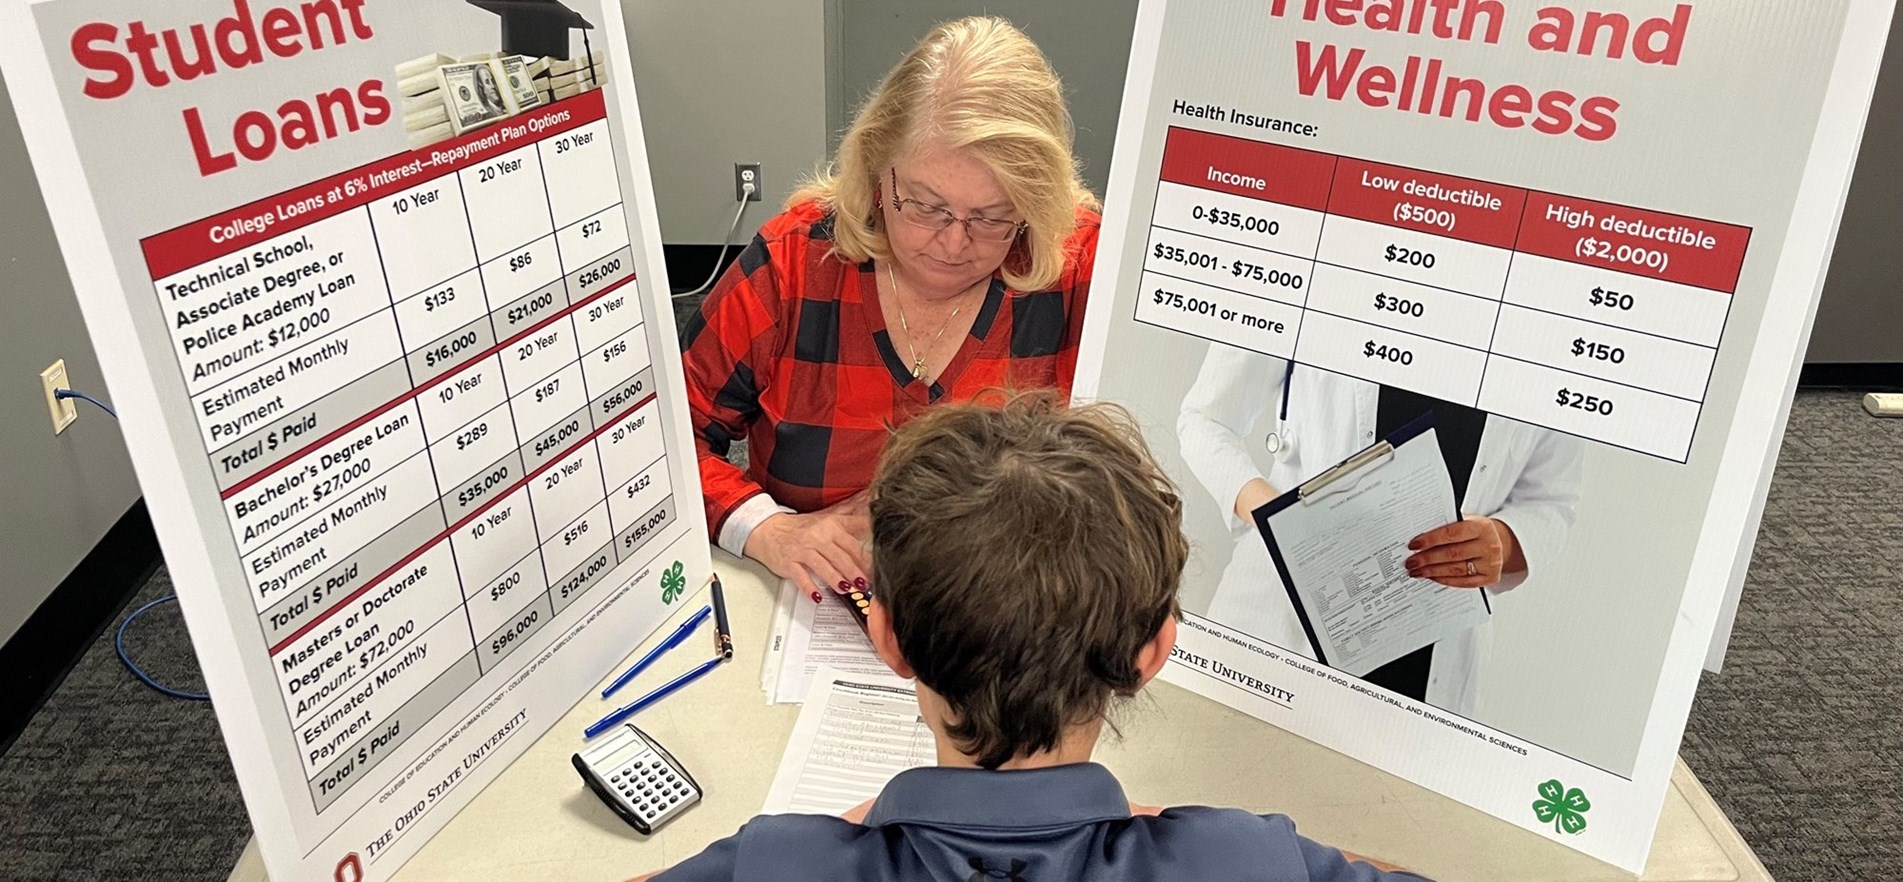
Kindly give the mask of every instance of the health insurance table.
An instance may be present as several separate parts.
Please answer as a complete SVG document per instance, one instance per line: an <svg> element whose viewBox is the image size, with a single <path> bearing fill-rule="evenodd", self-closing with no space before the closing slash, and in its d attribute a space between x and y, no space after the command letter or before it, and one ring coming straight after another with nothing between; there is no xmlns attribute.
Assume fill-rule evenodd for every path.
<svg viewBox="0 0 1903 882"><path fill-rule="evenodd" d="M303 759L314 809L321 814L426 722L579 599L676 517L616 163L602 96L597 90L424 150L402 154L151 238L142 243L178 358L283 700L285 726Z"/></svg>
<svg viewBox="0 0 1903 882"><path fill-rule="evenodd" d="M1167 136L1136 315L1137 321L1418 393L1674 461L1686 461L1752 231L1744 227L1349 158L1172 126Z"/></svg>

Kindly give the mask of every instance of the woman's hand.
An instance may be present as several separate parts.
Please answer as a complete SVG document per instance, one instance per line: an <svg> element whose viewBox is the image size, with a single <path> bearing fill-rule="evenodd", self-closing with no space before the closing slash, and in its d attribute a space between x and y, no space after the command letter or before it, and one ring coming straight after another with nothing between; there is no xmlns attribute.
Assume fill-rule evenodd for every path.
<svg viewBox="0 0 1903 882"><path fill-rule="evenodd" d="M1468 516L1462 520L1432 530L1411 540L1408 547L1415 553L1404 561L1410 575L1454 588L1483 588L1498 583L1506 573L1525 571L1526 563L1518 542L1510 527L1503 521L1481 516Z"/></svg>
<svg viewBox="0 0 1903 882"><path fill-rule="evenodd" d="M1239 492L1234 503L1234 512L1245 524L1254 525L1253 511L1281 495L1265 479L1258 477L1250 480Z"/></svg>
<svg viewBox="0 0 1903 882"><path fill-rule="evenodd" d="M821 589L841 591L866 587L870 565L866 547L870 532L869 509L864 491L827 509L808 514L775 514L760 523L749 536L745 548L746 555L763 563L778 575L790 580L815 597Z"/></svg>

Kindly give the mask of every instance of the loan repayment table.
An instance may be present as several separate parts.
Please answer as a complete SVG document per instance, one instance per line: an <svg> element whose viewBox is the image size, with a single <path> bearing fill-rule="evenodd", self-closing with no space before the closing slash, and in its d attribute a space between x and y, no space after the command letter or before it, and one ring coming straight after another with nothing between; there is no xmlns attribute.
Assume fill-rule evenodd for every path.
<svg viewBox="0 0 1903 882"><path fill-rule="evenodd" d="M1751 234L1743 227L1174 127L1167 134L1135 319L1144 323L1414 392L1673 461L1686 461Z"/></svg>
<svg viewBox="0 0 1903 882"><path fill-rule="evenodd" d="M592 695L583 700L440 832L395 877L404 882L461 882L484 879L614 882L679 862L733 832L762 806L799 708L767 705L760 690L760 664L777 581L756 565L715 551L713 559L726 587L736 647L735 660L632 719L673 753L705 789L705 800L651 837L639 837L584 787L569 759L584 743L580 732L615 706ZM1160 681L1118 713L1123 738L1107 737L1098 755L1122 780L1131 798L1146 803L1231 805L1291 814L1305 835L1420 869L1445 882L1632 882L1633 877L1547 840ZM1769 882L1770 877L1690 772L1681 764L1675 772L1644 881L1653 882ZM638 695L707 659L713 648L705 627L615 698ZM628 662L604 673L597 689L707 601L704 591L640 645L630 645ZM229 875L231 882L262 882L266 877L254 843Z"/></svg>
<svg viewBox="0 0 1903 882"><path fill-rule="evenodd" d="M427 722L675 519L649 353L603 98L597 90L425 151L403 154L152 237L142 242L158 299L167 308L178 362L216 479L316 810L321 813Z"/></svg>

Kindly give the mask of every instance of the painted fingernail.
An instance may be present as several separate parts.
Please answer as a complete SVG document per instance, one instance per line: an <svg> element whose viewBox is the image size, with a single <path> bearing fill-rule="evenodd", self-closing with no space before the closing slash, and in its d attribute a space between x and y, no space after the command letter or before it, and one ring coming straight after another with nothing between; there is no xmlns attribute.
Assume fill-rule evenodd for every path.
<svg viewBox="0 0 1903 882"><path fill-rule="evenodd" d="M852 587L856 589L863 590L865 589L867 584L864 577L855 577L852 582Z"/></svg>
<svg viewBox="0 0 1903 882"><path fill-rule="evenodd" d="M816 603L820 603L822 599L822 595L817 590L811 593L811 600Z"/></svg>
<svg viewBox="0 0 1903 882"><path fill-rule="evenodd" d="M848 581L842 580L838 583L837 589L842 592L850 590L852 586Z"/></svg>

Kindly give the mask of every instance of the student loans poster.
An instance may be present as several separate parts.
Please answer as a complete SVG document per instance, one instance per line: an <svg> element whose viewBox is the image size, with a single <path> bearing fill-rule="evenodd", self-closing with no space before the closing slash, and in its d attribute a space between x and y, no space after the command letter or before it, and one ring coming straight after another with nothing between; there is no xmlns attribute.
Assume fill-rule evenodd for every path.
<svg viewBox="0 0 1903 882"><path fill-rule="evenodd" d="M1866 112L1892 4L1884 0L1718 3L1473 0L1146 0L1139 14L1077 395L1128 404L1184 495L1195 554L1184 587L1187 622L1168 677L1189 688L1630 870L1642 868L1719 605L1765 490Z"/></svg>
<svg viewBox="0 0 1903 882"><path fill-rule="evenodd" d="M568 0L506 24L488 9L531 6L439 0L194 1L55 0L7 3L0 14L6 80L159 532L267 868L273 880L386 879L710 573L651 191L618 4Z"/></svg>

